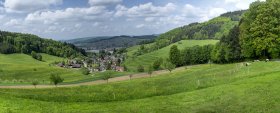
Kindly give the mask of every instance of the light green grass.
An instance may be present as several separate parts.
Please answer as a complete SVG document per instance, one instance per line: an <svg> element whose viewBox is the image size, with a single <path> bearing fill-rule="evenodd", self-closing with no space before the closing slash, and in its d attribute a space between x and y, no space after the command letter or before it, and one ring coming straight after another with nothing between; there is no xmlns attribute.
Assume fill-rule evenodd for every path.
<svg viewBox="0 0 280 113"><path fill-rule="evenodd" d="M103 73L96 73L89 75L83 75L81 71L78 69L71 69L61 68L54 65L49 65L52 63L56 61L66 61L66 59L45 54L42 54L43 58L43 63L42 61L38 61L32 58L31 56L23 54L14 54L8 55L0 54L0 85L4 85L25 84L31 84L32 79L33 80L37 80L42 84L49 84L49 78L52 73L54 73L60 75L63 79L64 77L64 82L68 83L71 82L71 83L80 82L91 81L99 79L103 76ZM113 76L120 76L128 74L126 73L121 73L115 72L114 71Z"/></svg>
<svg viewBox="0 0 280 113"><path fill-rule="evenodd" d="M182 40L182 41L175 43L163 48L156 51L139 56L138 56L135 58L133 58L131 57L133 53L134 52L140 47L138 46L128 49L128 56L131 56L125 61L125 65L128 67L129 71L137 71L137 67L140 65L143 65L147 71L147 67L152 64L153 64L154 61L160 58L166 59L167 57L168 59L170 49L173 45L177 45L178 47L178 49L182 50L188 47L192 47L197 45L201 46L211 44L215 44L219 41L217 40ZM180 43L182 44L179 44Z"/></svg>
<svg viewBox="0 0 280 113"><path fill-rule="evenodd" d="M230 113L234 112L238 113L251 112L256 113L261 112L272 113L276 113L280 112L280 97L279 95L280 91L279 87L280 79L280 62L271 62L267 63L263 62L257 62L248 67L242 66L241 63L222 65L199 65L160 76L151 78L141 79L137 79L129 81L93 86L85 86L69 88L39 89L0 89L0 112L4 112L27 113L31 112L46 113L50 112L53 113L69 113L74 112L85 113L100 112L113 113L117 112L126 113L136 112L137 113L157 112L164 113L180 113L184 112L197 113L207 113L211 112L226 113Z"/></svg>

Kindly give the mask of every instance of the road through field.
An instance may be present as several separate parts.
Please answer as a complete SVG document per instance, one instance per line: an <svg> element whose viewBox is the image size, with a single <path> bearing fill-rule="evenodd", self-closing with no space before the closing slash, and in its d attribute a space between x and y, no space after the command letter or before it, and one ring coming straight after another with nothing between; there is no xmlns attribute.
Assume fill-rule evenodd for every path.
<svg viewBox="0 0 280 113"><path fill-rule="evenodd" d="M146 78L150 77L150 75L146 73L138 73L140 74L135 74L129 75L118 77L113 78L109 79L109 83L115 82L124 81L132 79L142 78ZM58 87L72 87L83 86L92 85L105 84L108 82L104 80L97 80L95 81L87 82L74 84L60 85L56 86ZM0 86L0 89L28 89L35 88L33 85L18 85L14 86ZM152 75L153 76L157 76L162 75L170 72L165 70L161 70L159 71L154 71ZM50 88L54 88L55 86L53 85L37 85L36 88ZM176 71L181 70L186 68L184 67L179 67L181 68L177 68L173 71Z"/></svg>

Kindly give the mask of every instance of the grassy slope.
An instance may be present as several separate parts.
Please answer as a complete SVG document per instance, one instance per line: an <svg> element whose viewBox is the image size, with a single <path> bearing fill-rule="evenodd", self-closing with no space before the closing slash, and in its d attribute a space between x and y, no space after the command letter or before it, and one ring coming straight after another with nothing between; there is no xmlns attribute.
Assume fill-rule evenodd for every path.
<svg viewBox="0 0 280 113"><path fill-rule="evenodd" d="M201 45L199 46L210 44L214 44L218 42L217 40L181 40L183 41L179 41L183 44L175 43L168 46L153 52L149 53L139 56L136 57L138 58L133 58L131 57L133 53L139 48L139 46L133 47L129 49L128 50L128 56L131 56L126 60L125 64L130 70L131 71L135 71L137 70L137 66L142 65L147 69L147 67L153 63L153 62L159 58L168 58L169 53L170 49L173 45L177 45L180 50L181 50L187 47L191 47L197 45Z"/></svg>
<svg viewBox="0 0 280 113"><path fill-rule="evenodd" d="M66 59L45 54L42 54L44 62L41 62L34 59L30 56L23 54L14 54L8 55L0 54L0 84L30 84L31 81L36 79L39 80L40 84L48 84L49 82L49 77L51 73L56 73L62 76L65 80L65 82L71 82L75 81L79 82L88 81L99 79L104 75L101 73L97 73L91 76L90 75L88 76L82 75L81 71L76 69L68 69L62 68L55 66L49 66L49 64L54 62L57 61L62 61ZM112 73L116 76L120 76L125 74L127 73Z"/></svg>
<svg viewBox="0 0 280 113"><path fill-rule="evenodd" d="M37 79L41 82L46 81L44 82L48 82L50 74L53 73L57 73L63 77L64 79L65 77L65 82L76 80L80 79L82 75L80 71L76 70L65 69L54 66L49 66L49 64L55 61L62 61L63 59L58 57L50 56L51 55L42 54L43 58L43 62L38 61L27 55L22 54L18 54L6 55L0 54L0 63L1 67L0 68L2 71L0 72L1 74L0 79L1 77L2 82L13 81L19 82L20 80L26 82L36 79Z"/></svg>
<svg viewBox="0 0 280 113"><path fill-rule="evenodd" d="M139 79L117 83L112 83L107 85L89 86L84 86L72 88L38 89L0 89L0 112L19 112L23 113L32 112L51 112L55 113L62 112L79 112L83 113L98 112L140 112L144 113L151 112L164 112L168 113L173 112L250 112L280 112L280 96L278 95L280 92L279 86L280 76L280 62L274 62L267 63L263 62L260 62L258 63L253 63L250 67L241 66L241 64L215 65L200 65L161 76L148 79Z"/></svg>

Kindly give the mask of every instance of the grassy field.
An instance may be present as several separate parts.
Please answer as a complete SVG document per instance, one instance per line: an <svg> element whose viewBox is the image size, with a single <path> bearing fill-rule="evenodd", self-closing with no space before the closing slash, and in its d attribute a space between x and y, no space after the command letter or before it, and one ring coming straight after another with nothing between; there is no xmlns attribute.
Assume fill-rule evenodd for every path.
<svg viewBox="0 0 280 113"><path fill-rule="evenodd" d="M83 75L81 71L78 69L67 69L58 67L50 64L56 61L66 61L66 59L45 54L42 54L43 58L43 62L35 60L31 56L23 54L14 54L8 55L0 54L0 85L4 85L25 84L30 84L32 80L37 80L42 84L49 84L49 78L51 73L53 73L58 74L64 78L66 83L82 82L86 81L90 81L100 79L103 75L103 73L96 73L89 75ZM128 73L120 73L114 72L113 75L116 76L126 75Z"/></svg>
<svg viewBox="0 0 280 113"><path fill-rule="evenodd" d="M143 65L146 70L149 65L150 65L156 60L160 58L164 58L162 59L168 58L170 49L173 45L177 45L180 50L181 50L185 48L194 46L198 45L201 46L210 44L214 44L218 42L218 40L182 40L182 41L172 44L166 47L153 52L142 55L135 58L133 58L131 57L134 52L140 47L138 46L133 47L129 49L128 50L128 54L129 58L126 60L125 64L131 72L132 71L136 71L138 66L141 65Z"/></svg>
<svg viewBox="0 0 280 113"><path fill-rule="evenodd" d="M129 81L93 86L84 86L69 88L37 89L0 89L0 112L25 113L35 112L38 113L60 113L64 112L69 113L81 113L104 112L108 113L112 112L131 113L131 112L138 113L160 112L161 113L180 113L184 112L197 113L212 113L216 112L223 113L230 113L234 112L239 113L256 113L260 112L273 113L280 113L280 91L279 87L280 81L280 62L257 62L247 67L242 65L242 63L219 65L199 65L190 67L157 77L142 79L136 79Z"/></svg>

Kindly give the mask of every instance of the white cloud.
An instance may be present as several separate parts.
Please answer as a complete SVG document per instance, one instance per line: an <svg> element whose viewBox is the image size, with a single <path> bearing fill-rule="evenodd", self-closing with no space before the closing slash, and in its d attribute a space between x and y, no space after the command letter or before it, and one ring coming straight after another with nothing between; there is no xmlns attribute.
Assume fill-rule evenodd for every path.
<svg viewBox="0 0 280 113"><path fill-rule="evenodd" d="M109 11L104 7L102 6L93 6L95 7L83 8L68 8L64 10L48 11L39 11L32 13L28 14L25 20L31 22L43 22L46 24L48 24L56 22L70 22L68 21L77 22L81 21L98 20L103 20L109 17L113 13Z"/></svg>
<svg viewBox="0 0 280 113"><path fill-rule="evenodd" d="M11 19L11 20L4 24L7 26L15 26L20 24L19 20L15 19Z"/></svg>
<svg viewBox="0 0 280 113"><path fill-rule="evenodd" d="M4 6L8 12L27 12L34 11L47 8L51 5L55 5L62 4L63 0L5 0L4 5Z"/></svg>
<svg viewBox="0 0 280 113"><path fill-rule="evenodd" d="M1 7L0 8L0 14L5 12L5 8Z"/></svg>
<svg viewBox="0 0 280 113"><path fill-rule="evenodd" d="M146 17L145 20L147 22L151 22L155 20L155 17Z"/></svg>
<svg viewBox="0 0 280 113"><path fill-rule="evenodd" d="M89 4L93 6L102 6L113 5L118 4L122 2L122 0L89 0Z"/></svg>
<svg viewBox="0 0 280 113"><path fill-rule="evenodd" d="M251 3L255 1L258 1L256 0L225 0L226 5L227 4L231 4L235 6L237 8L241 10L248 9ZM259 0L262 1L267 1L265 0Z"/></svg>
<svg viewBox="0 0 280 113"><path fill-rule="evenodd" d="M142 28L146 26L144 24L140 24L135 26L137 27L135 28Z"/></svg>
<svg viewBox="0 0 280 113"><path fill-rule="evenodd" d="M198 7L196 7L190 4L186 4L184 7L182 12L184 16L191 18L198 17L200 17L201 13L203 12L202 9L201 9Z"/></svg>
<svg viewBox="0 0 280 113"><path fill-rule="evenodd" d="M77 24L75 24L75 28L81 28L83 26L79 23Z"/></svg>
<svg viewBox="0 0 280 113"><path fill-rule="evenodd" d="M100 25L100 22L95 22L91 25L94 27L96 27Z"/></svg>
<svg viewBox="0 0 280 113"><path fill-rule="evenodd" d="M151 3L141 4L139 6L135 6L130 8L128 8L122 5L118 5L116 8L117 12L116 10L115 16L120 17L120 16L124 16L133 18L138 17L151 17L166 16L168 15L176 9L176 5L172 4L174 3L169 3L164 6L154 6L153 3L149 2Z"/></svg>
<svg viewBox="0 0 280 113"><path fill-rule="evenodd" d="M227 12L227 10L223 8L211 8L209 12L209 17L214 18L212 17L216 17L222 14Z"/></svg>
<svg viewBox="0 0 280 113"><path fill-rule="evenodd" d="M205 8L196 7L190 4L186 4L183 9L182 13L182 17L183 16L189 19L195 20L197 22L206 21L210 19L218 16L222 14L227 12L227 10L223 8L213 7L215 8L211 7Z"/></svg>

